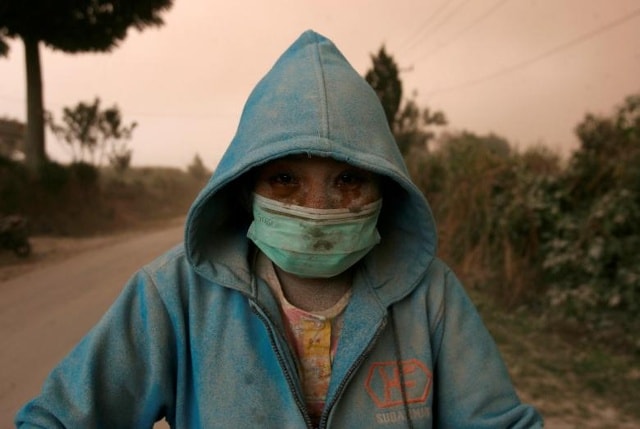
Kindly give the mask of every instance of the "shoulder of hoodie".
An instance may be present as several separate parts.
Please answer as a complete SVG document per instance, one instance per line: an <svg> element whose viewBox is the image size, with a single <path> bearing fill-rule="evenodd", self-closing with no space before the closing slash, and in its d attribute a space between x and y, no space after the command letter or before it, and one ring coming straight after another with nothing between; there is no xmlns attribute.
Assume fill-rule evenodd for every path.
<svg viewBox="0 0 640 429"><path fill-rule="evenodd" d="M428 259L423 270L419 280L414 287L410 289L409 295L417 293L423 295L428 295L432 299L437 296L444 294L447 289L453 287L462 285L449 265L437 256L433 256ZM395 299L402 299L396 295Z"/></svg>
<svg viewBox="0 0 640 429"><path fill-rule="evenodd" d="M417 299L423 299L433 318L432 323L439 323L444 315L446 307L452 304L448 296L457 295L466 295L465 289L461 282L449 265L438 257L433 257L424 272L424 276L412 290L413 297L423 297Z"/></svg>
<svg viewBox="0 0 640 429"><path fill-rule="evenodd" d="M198 281L200 277L194 269L187 258L184 243L185 242L181 242L142 267L136 274L145 278L143 282L151 284L161 296L167 293L178 293Z"/></svg>
<svg viewBox="0 0 640 429"><path fill-rule="evenodd" d="M157 286L161 286L166 283L173 287L180 283L192 281L194 276L201 277L194 270L187 257L184 244L183 242L170 249L142 267L139 271L150 278ZM425 271L425 274L422 280L416 287L418 289L423 289L431 295L436 294L442 294L447 287L456 286L461 286L460 282L455 274L448 264L438 257L433 257Z"/></svg>
<svg viewBox="0 0 640 429"><path fill-rule="evenodd" d="M222 284L206 278L195 269L187 255L185 243L181 242L175 246L140 268L136 274L138 281L144 283L146 287L151 286L156 289L159 294L165 297L179 295L184 296L200 286L205 286L209 292L232 291L232 288L226 287Z"/></svg>
<svg viewBox="0 0 640 429"><path fill-rule="evenodd" d="M202 281L202 277L194 269L187 258L184 243L180 243L146 264L136 273L147 279L141 280L149 286L153 286L160 295L171 294L183 294L185 290ZM425 271L421 281L413 288L411 295L419 294L425 297L430 307L434 306L438 309L437 313L441 313L446 300L446 295L456 290L464 292L464 288L459 279L447 263L437 257L433 257ZM208 287L215 287L215 284L208 284ZM229 289L220 285L221 290Z"/></svg>

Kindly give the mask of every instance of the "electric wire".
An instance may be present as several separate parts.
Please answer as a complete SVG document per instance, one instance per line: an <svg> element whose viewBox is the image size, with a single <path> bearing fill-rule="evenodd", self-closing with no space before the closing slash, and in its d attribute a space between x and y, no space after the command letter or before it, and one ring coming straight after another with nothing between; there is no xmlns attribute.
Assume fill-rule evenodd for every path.
<svg viewBox="0 0 640 429"><path fill-rule="evenodd" d="M428 38L434 34L455 15L469 2L469 0L465 0L460 3L452 10L439 21L435 23L433 27L429 28L427 33L423 35L420 39L411 44L408 49L412 48L418 44L428 40Z"/></svg>
<svg viewBox="0 0 640 429"><path fill-rule="evenodd" d="M558 45L538 55L481 77L474 79L455 85L426 92L426 95L434 95L446 93L480 84L503 76L525 68L556 54L560 52L585 42L603 33L621 25L639 16L640 16L640 8L639 8L626 15L604 25Z"/></svg>
<svg viewBox="0 0 640 429"><path fill-rule="evenodd" d="M414 45L415 39L417 37L427 28L427 26L441 14L451 2L451 0L441 3L440 6L433 13L429 15L425 21L421 24L417 30L412 33L400 46L401 46L398 51L401 52L405 50Z"/></svg>
<svg viewBox="0 0 640 429"><path fill-rule="evenodd" d="M439 45L435 48L424 55L415 60L414 63L417 63L429 58L442 49L450 45L454 42L460 37L472 29L490 16L510 0L501 0L496 3L488 10L482 15L477 18L457 33L452 36L449 40Z"/></svg>

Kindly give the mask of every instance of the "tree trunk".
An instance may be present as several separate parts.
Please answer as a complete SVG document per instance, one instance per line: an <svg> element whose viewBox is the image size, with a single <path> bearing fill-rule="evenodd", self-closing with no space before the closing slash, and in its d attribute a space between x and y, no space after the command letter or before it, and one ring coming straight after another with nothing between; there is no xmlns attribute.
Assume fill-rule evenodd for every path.
<svg viewBox="0 0 640 429"><path fill-rule="evenodd" d="M25 48L26 71L27 77L27 126L25 140L25 164L30 173L37 177L41 165L45 162L45 140L44 125L43 92L39 48L39 40L26 37L22 37Z"/></svg>

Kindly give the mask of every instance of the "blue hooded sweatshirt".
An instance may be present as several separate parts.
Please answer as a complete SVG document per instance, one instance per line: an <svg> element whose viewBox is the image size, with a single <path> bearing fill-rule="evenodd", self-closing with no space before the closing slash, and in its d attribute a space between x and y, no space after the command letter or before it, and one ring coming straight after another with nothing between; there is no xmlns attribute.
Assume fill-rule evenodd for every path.
<svg viewBox="0 0 640 429"><path fill-rule="evenodd" d="M15 419L19 428L149 428L162 417L176 428L312 428L305 406L296 358L286 339L278 304L267 284L253 273L254 247L246 236L251 217L245 198L250 190L246 174L259 165L290 154L331 157L387 177L378 227L382 241L357 264L350 301L347 307L319 428L542 428L540 414L518 399L496 346L455 275L436 256L436 228L426 200L411 181L375 93L330 41L308 30L281 57L249 96L236 135L209 182L197 197L188 214L184 243L136 272L105 316L49 375L40 395L24 406Z"/></svg>

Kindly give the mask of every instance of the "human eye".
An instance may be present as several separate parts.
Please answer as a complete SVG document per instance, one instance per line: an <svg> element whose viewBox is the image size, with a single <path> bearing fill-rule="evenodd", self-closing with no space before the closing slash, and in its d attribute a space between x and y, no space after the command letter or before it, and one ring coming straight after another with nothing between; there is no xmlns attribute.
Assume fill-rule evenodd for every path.
<svg viewBox="0 0 640 429"><path fill-rule="evenodd" d="M258 175L258 181L265 185L274 186L286 186L295 184L298 180L296 172L287 162L279 161L275 161L260 168Z"/></svg>
<svg viewBox="0 0 640 429"><path fill-rule="evenodd" d="M268 177L268 181L273 185L277 185L284 186L294 185L296 182L294 175L288 172L277 172L272 174Z"/></svg>
<svg viewBox="0 0 640 429"><path fill-rule="evenodd" d="M337 178L338 186L349 187L356 187L370 182L371 180L370 175L363 171L349 169L351 170L346 170L340 173Z"/></svg>

